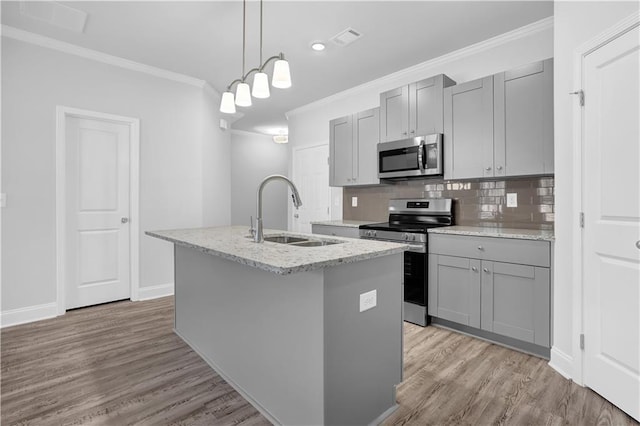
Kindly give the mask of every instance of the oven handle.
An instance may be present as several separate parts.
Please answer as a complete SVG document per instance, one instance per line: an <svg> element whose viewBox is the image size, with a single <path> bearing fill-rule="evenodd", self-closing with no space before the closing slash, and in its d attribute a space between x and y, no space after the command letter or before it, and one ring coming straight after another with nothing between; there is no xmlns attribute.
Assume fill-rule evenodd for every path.
<svg viewBox="0 0 640 426"><path fill-rule="evenodd" d="M410 248L406 251L421 253L425 253L427 252L425 244L413 244L402 241L386 240L386 239L366 237L367 236L360 236L360 239L364 239L376 241L390 242L407 245Z"/></svg>
<svg viewBox="0 0 640 426"><path fill-rule="evenodd" d="M424 172L425 169L424 164L424 158L425 142L423 138L420 142L418 149L418 165L421 172Z"/></svg>

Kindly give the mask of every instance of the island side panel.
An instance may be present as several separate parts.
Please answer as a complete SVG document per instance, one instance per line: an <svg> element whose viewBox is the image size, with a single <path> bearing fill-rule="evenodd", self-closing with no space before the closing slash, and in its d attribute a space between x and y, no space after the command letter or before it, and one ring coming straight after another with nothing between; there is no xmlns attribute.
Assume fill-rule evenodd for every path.
<svg viewBox="0 0 640 426"><path fill-rule="evenodd" d="M323 272L319 270L282 276L188 248L176 246L176 333L274 423L285 424L324 424L323 363Z"/></svg>
<svg viewBox="0 0 640 426"><path fill-rule="evenodd" d="M402 254L397 254L325 269L325 350L325 424L341 424L360 425L369 424L385 413L389 414L396 405L395 386L402 381L402 340L403 336L402 303ZM360 294L376 289L378 305L360 313Z"/></svg>

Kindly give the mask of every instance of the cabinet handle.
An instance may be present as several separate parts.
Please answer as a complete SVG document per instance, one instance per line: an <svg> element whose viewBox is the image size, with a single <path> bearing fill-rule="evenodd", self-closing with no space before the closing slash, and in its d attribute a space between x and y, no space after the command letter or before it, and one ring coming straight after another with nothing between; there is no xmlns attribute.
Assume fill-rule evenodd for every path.
<svg viewBox="0 0 640 426"><path fill-rule="evenodd" d="M121 219L121 223L124 224L128 223L129 221L129 219L125 217L122 217Z"/></svg>
<svg viewBox="0 0 640 426"><path fill-rule="evenodd" d="M483 268L483 271L486 273L490 273L490 270L487 268Z"/></svg>
<svg viewBox="0 0 640 426"><path fill-rule="evenodd" d="M637 244L635 244L638 249L640 249L640 240L635 243Z"/></svg>
<svg viewBox="0 0 640 426"><path fill-rule="evenodd" d="M490 171L491 169L491 167L485 167L486 172L487 171Z"/></svg>
<svg viewBox="0 0 640 426"><path fill-rule="evenodd" d="M481 245L480 244L477 248L478 250L483 251L484 249L485 248Z"/></svg>
<svg viewBox="0 0 640 426"><path fill-rule="evenodd" d="M415 133L415 130L411 130L410 133L413 134Z"/></svg>
<svg viewBox="0 0 640 426"><path fill-rule="evenodd" d="M497 166L497 170L499 171L503 169L503 167L501 166Z"/></svg>
<svg viewBox="0 0 640 426"><path fill-rule="evenodd" d="M471 268L473 272L477 272L478 271L477 266L476 268L475 266Z"/></svg>

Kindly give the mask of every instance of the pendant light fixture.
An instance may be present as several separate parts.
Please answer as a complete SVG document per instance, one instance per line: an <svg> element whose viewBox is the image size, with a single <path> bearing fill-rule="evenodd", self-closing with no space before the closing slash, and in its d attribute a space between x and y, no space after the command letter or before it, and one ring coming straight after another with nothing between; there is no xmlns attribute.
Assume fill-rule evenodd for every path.
<svg viewBox="0 0 640 426"><path fill-rule="evenodd" d="M245 73L246 31L246 0L243 0L243 44L242 77L235 80L227 86L227 90L223 93L220 106L220 112L232 114L236 112L235 105L247 107L252 105L251 96L262 99L270 96L268 76L264 71L268 64L275 60L272 79L272 86L278 88L288 88L292 86L289 65L285 58L283 53L269 58L263 62L262 36L263 8L263 0L260 1L260 67L254 68ZM251 90L246 80L254 72L253 87ZM236 85L236 90L235 97L232 91L234 84Z"/></svg>

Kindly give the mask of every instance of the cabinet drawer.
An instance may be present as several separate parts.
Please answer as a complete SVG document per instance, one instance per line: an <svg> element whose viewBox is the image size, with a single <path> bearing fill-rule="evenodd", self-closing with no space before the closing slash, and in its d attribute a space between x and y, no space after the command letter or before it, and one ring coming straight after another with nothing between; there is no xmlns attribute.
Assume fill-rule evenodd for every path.
<svg viewBox="0 0 640 426"><path fill-rule="evenodd" d="M479 259L545 267L550 267L550 246L548 241L541 241L505 238L435 234L429 234L428 241L428 249L430 253Z"/></svg>
<svg viewBox="0 0 640 426"><path fill-rule="evenodd" d="M332 225L312 224L312 234L318 234L335 236L351 238L359 238L359 228L340 226Z"/></svg>

